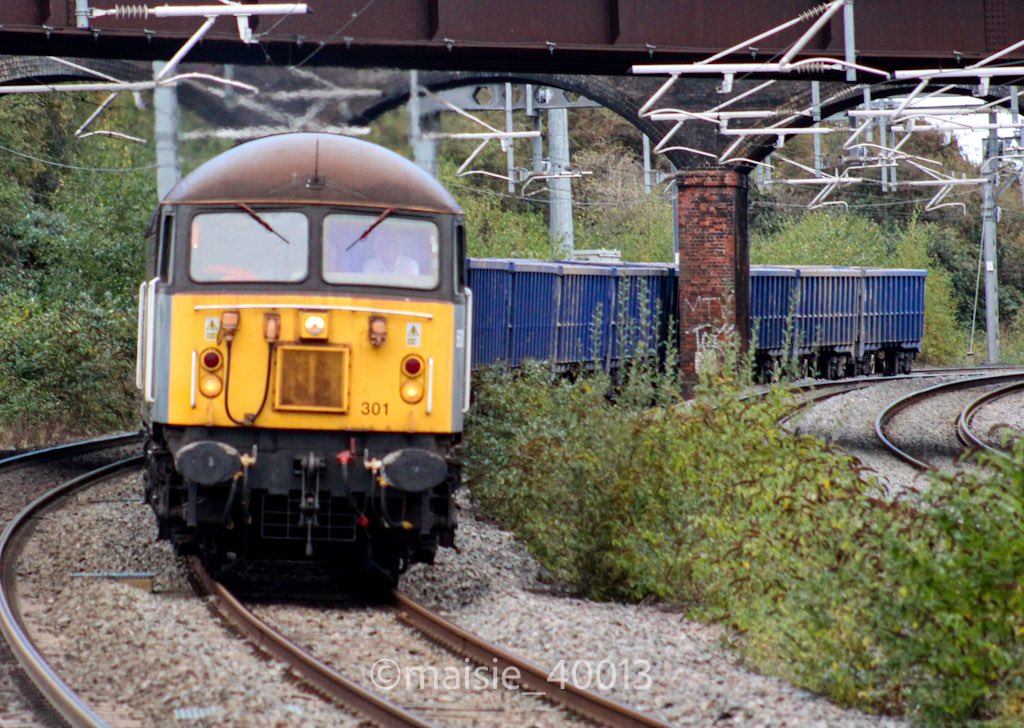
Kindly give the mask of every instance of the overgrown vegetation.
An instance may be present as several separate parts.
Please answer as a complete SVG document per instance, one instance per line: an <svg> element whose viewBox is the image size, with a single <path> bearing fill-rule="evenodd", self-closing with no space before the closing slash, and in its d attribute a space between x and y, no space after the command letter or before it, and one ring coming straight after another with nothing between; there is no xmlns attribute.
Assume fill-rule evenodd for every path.
<svg viewBox="0 0 1024 728"><path fill-rule="evenodd" d="M137 414L133 382L136 290L142 275L142 230L156 199L151 149L100 136L75 141L72 132L96 107L88 101L56 94L52 96L6 96L0 110L0 278L5 292L0 304L0 424L6 446L51 441L56 438L136 426ZM149 133L138 111L122 105L108 112L102 121L143 136Z"/></svg>
<svg viewBox="0 0 1024 728"><path fill-rule="evenodd" d="M776 423L794 404L780 387L761 400L746 400L743 385L722 376L706 377L691 402L682 402L676 382L649 369L630 371L615 388L606 376L552 382L547 368L534 365L514 374L494 370L483 376L466 435L467 475L481 508L520 536L554 577L587 597L636 601L653 597L685 606L693 615L727 624L750 663L848 705L875 711L906 713L921 721L940 724L995 717L1012 720L1020 713L1024 588L1019 571L1024 555L1024 445L1018 445L1012 462L989 461L985 470L941 476L913 507L884 493L879 482L861 476L852 460L812 437L785 432Z"/></svg>

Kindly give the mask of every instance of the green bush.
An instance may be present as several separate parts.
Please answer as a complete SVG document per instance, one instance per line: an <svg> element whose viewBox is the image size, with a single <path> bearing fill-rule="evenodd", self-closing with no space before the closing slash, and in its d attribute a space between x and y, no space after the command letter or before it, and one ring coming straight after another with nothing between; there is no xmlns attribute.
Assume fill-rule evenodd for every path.
<svg viewBox="0 0 1024 728"><path fill-rule="evenodd" d="M0 420L9 428L8 443L20 446L50 442L56 438L133 428L136 424L134 374L134 313L115 302L112 296L94 299L86 293L70 301L46 301L8 293L0 304Z"/></svg>
<svg viewBox="0 0 1024 728"><path fill-rule="evenodd" d="M970 718L1000 718L1013 722L1024 716L1024 520L1024 440L1017 440L1010 457L980 456L980 467L945 473L933 478L922 504L901 534L888 534L884 542L889 588L877 591L876 617L880 646L889 657L887 667L892 682L902 685L906 707L930 723L945 724Z"/></svg>
<svg viewBox="0 0 1024 728"><path fill-rule="evenodd" d="M729 625L749 663L846 704L869 710L904 713L922 722L944 724L998 717L1011 721L1023 710L1021 636L1024 632L1024 445L1018 444L1012 460L987 461L983 469L943 475L911 505L884 492L881 484L861 474L851 459L814 438L782 430L776 422L794 405L789 395L778 387L761 400L750 400L730 377L707 378L688 403L678 399L676 383L647 370L627 372L615 383L604 375L553 382L548 368L536 364L514 373L491 371L482 376L466 433L466 472L473 497L484 511L517 533L555 578L588 597L636 601L655 598L686 606L693 615Z"/></svg>

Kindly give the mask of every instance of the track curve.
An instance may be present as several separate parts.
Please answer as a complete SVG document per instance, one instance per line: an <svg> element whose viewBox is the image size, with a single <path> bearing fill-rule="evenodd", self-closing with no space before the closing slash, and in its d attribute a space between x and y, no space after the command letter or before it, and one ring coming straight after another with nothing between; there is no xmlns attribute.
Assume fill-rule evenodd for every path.
<svg viewBox="0 0 1024 728"><path fill-rule="evenodd" d="M199 587L215 598L214 607L219 613L265 652L285 663L326 696L364 715L376 724L390 728L427 728L431 725L397 705L377 696L331 668L285 637L243 605L228 589L210 577L196 556L188 559L189 568Z"/></svg>
<svg viewBox="0 0 1024 728"><path fill-rule="evenodd" d="M950 382L945 382L912 392L893 401L878 414L874 426L875 433L878 439L888 451L899 459L922 472L932 469L932 464L914 456L897 445L889 438L885 430L888 423L901 411L928 398L949 392L981 386L1024 379L1024 372L1018 371L1012 373L976 376Z"/></svg>
<svg viewBox="0 0 1024 728"><path fill-rule="evenodd" d="M1014 393L1024 390L1024 382L1011 384L981 395L966 406L962 411L957 422L957 433L962 444L969 449L983 451L996 456L1006 456L1004 451L990 444L973 431L971 424L974 416L986 405L996 400Z"/></svg>
<svg viewBox="0 0 1024 728"><path fill-rule="evenodd" d="M47 508L78 490L141 464L142 456L136 456L101 467L61 484L35 499L9 521L0 538L0 630L19 663L48 702L73 726L103 726L107 724L68 686L64 683L35 647L28 634L17 608L14 594L16 561L20 545L33 520ZM37 451L16 457L17 463L42 462L54 458L54 447L45 451ZM63 447L64 456L118 446L123 443L96 446L96 441L90 441L89 449L76 451L75 446L83 443ZM1 466L14 458L0 461ZM40 454L36 460L30 456Z"/></svg>

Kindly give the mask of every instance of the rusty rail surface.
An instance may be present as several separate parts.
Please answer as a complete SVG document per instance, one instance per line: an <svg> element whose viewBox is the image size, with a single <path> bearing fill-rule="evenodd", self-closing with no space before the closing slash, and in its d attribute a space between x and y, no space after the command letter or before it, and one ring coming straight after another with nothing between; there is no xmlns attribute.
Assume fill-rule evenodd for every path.
<svg viewBox="0 0 1024 728"><path fill-rule="evenodd" d="M105 722L62 680L33 645L16 604L15 591L17 557L35 518L49 507L79 490L128 469L137 468L142 462L140 455L101 467L59 485L35 499L9 521L0 538L0 630L23 669L47 701L73 726L106 726ZM51 451L40 456L39 461L57 459ZM18 457L31 460L30 456L46 451L36 451Z"/></svg>
<svg viewBox="0 0 1024 728"><path fill-rule="evenodd" d="M405 727L428 728L430 724L392 703L367 690L322 662L286 638L244 606L227 588L212 579L203 567L198 557L193 556L188 559L190 571L202 591L213 596L216 611L267 654L287 665L321 693L338 704L356 711L380 726L401 728Z"/></svg>
<svg viewBox="0 0 1024 728"><path fill-rule="evenodd" d="M509 668L518 669L522 687L542 694L553 702L577 714L607 726L629 727L666 728L666 724L652 717L593 692L581 689L569 682L557 682L549 680L550 672L498 646L494 645L448 621L397 590L394 595L399 618L446 647L482 665L494 666L500 673Z"/></svg>

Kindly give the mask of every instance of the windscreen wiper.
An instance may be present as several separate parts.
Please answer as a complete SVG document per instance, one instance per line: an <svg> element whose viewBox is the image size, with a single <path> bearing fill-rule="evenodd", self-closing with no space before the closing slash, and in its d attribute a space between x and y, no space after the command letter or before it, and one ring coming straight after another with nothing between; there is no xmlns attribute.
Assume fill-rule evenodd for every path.
<svg viewBox="0 0 1024 728"><path fill-rule="evenodd" d="M250 207L244 203L240 202L234 202L235 206L242 210L265 229L278 237L286 244L290 244L290 242L275 229L263 218Z"/></svg>
<svg viewBox="0 0 1024 728"><path fill-rule="evenodd" d="M375 220L375 221L366 228L359 237L355 240L346 248L344 252L348 252L350 250L357 244L364 239L380 224L390 215L395 212L395 207L389 207L382 212Z"/></svg>

